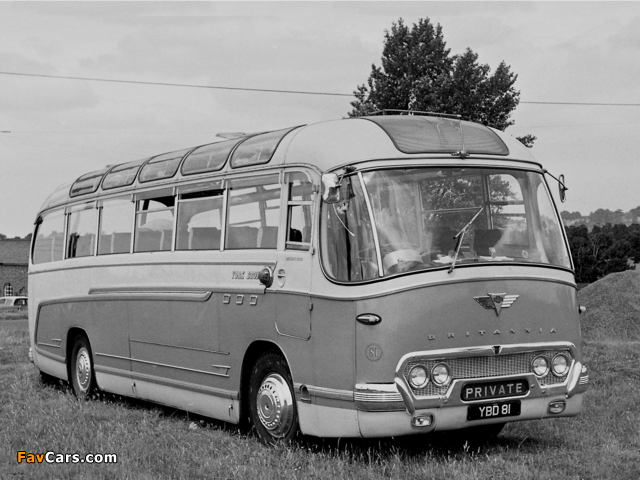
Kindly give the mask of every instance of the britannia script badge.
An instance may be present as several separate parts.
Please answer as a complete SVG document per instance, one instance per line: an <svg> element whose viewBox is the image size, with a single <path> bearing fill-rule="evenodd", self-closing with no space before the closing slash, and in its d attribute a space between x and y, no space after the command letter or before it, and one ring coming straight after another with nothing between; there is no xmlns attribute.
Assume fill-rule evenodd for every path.
<svg viewBox="0 0 640 480"><path fill-rule="evenodd" d="M508 308L515 302L519 295L508 295L505 293L488 293L488 296L479 296L474 298L478 303L486 309L493 309L498 317L502 308Z"/></svg>

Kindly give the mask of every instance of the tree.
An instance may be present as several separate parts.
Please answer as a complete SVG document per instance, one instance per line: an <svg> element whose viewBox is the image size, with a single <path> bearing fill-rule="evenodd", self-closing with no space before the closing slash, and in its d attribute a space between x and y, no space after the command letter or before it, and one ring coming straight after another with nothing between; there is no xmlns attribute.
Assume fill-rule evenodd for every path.
<svg viewBox="0 0 640 480"><path fill-rule="evenodd" d="M356 100L351 103L353 109L348 116L355 117L370 114L377 110L392 109L435 112L461 115L463 119L477 122L501 130L515 123L510 116L519 103L520 92L513 87L517 77L503 61L492 74L489 65L479 63L477 54L470 49L459 55L451 56L443 37L441 25L434 27L428 18L420 20L410 28L401 19L392 24L391 31L385 31L385 41L380 68L373 65L367 84L358 86L354 94ZM529 148L536 138L531 135L517 138Z"/></svg>
<svg viewBox="0 0 640 480"><path fill-rule="evenodd" d="M607 224L613 224L622 223L624 212L620 209L613 211L606 209L600 208L593 212L589 215L590 223L593 225L603 226Z"/></svg>
<svg viewBox="0 0 640 480"><path fill-rule="evenodd" d="M631 222L636 224L640 222L637 221L640 220L640 206L637 207L632 209L628 212L631 218Z"/></svg>
<svg viewBox="0 0 640 480"><path fill-rule="evenodd" d="M562 219L565 220L578 220L582 218L582 214L581 213L577 211L571 212L565 210L560 213Z"/></svg>
<svg viewBox="0 0 640 480"><path fill-rule="evenodd" d="M640 259L640 227L637 225L630 227L623 224L614 225L608 224L602 227L594 226L590 233L585 225L567 227L566 230L574 262L577 283L591 283L611 273L635 268L629 264L629 259Z"/></svg>

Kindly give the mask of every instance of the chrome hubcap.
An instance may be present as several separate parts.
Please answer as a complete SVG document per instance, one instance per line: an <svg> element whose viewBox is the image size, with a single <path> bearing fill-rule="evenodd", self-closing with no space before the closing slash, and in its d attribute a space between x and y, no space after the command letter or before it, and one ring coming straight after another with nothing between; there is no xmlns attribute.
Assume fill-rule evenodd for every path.
<svg viewBox="0 0 640 480"><path fill-rule="evenodd" d="M257 410L260 421L273 437L278 438L284 437L289 431L293 423L294 406L291 392L285 379L280 375L276 373L272 373L263 380L257 394Z"/></svg>
<svg viewBox="0 0 640 480"><path fill-rule="evenodd" d="M89 354L86 348L82 347L78 352L76 360L76 376L78 385L80 389L84 392L88 390L91 379L91 367Z"/></svg>

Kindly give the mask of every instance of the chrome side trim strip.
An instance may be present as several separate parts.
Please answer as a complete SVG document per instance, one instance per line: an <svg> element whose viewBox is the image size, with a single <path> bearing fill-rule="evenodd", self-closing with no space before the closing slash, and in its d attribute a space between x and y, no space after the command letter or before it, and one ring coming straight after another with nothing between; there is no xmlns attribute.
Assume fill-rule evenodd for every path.
<svg viewBox="0 0 640 480"><path fill-rule="evenodd" d="M309 335L306 337L301 337L288 334L285 334L279 331L278 326L276 321L274 324L276 332L281 336L300 340L307 341L311 338L311 330L309 331Z"/></svg>
<svg viewBox="0 0 640 480"><path fill-rule="evenodd" d="M42 342L37 342L37 345L40 346L44 346L56 348L62 348L60 347L62 346L53 344Z"/></svg>
<svg viewBox="0 0 640 480"><path fill-rule="evenodd" d="M136 287L127 286L107 287L94 287L89 289L89 295L144 295L161 296L172 295L190 297L194 300L207 301L213 293L239 293L264 294L266 289L265 285L248 285L227 283L222 285L201 287L174 287L158 286Z"/></svg>
<svg viewBox="0 0 640 480"><path fill-rule="evenodd" d="M182 289L158 288L150 287L152 288L92 288L88 291L90 295L112 298L119 298L147 300L174 300L203 302L208 300L212 296L212 291L206 291Z"/></svg>
<svg viewBox="0 0 640 480"><path fill-rule="evenodd" d="M124 371L120 369L98 365L95 365L95 371L99 373L106 373L122 377L122 378L134 380L142 380L161 385L169 386L187 390L235 400L239 399L239 393L235 391L210 387L195 384L188 382L157 377L152 375L129 371Z"/></svg>
<svg viewBox="0 0 640 480"><path fill-rule="evenodd" d="M171 344L167 344L155 342L144 341L142 340L130 339L130 342L160 346L176 348L188 350L198 351L208 353L218 354L225 355L230 355L230 352L218 351L197 348L195 347L189 347Z"/></svg>
<svg viewBox="0 0 640 480"><path fill-rule="evenodd" d="M33 271L29 271L30 275L40 274L66 270L91 269L123 267L127 268L143 266L173 266L177 265L188 266L252 266L263 268L266 266L271 266L275 268L276 263L271 261L259 262L216 262L204 261L200 262L170 261L161 262L139 262L99 264L95 264L75 266L59 266L56 268L51 268ZM127 260L131 260L132 256L136 256L148 254L158 255L165 254L174 255L176 252L166 251L160 252L138 252L134 254L129 253L117 254L118 255L127 255ZM218 252L218 250L195 250L191 252ZM41 265L55 264L65 261L60 259L60 261L50 262ZM106 255L100 255L96 258L106 257ZM95 257L86 257L95 261Z"/></svg>
<svg viewBox="0 0 640 480"><path fill-rule="evenodd" d="M330 388L313 386L309 385L305 385L298 383L294 383L294 391L299 392L302 386L306 387L310 395L317 397L329 399L348 401L353 402L354 400L354 392L352 391L335 389Z"/></svg>
<svg viewBox="0 0 640 480"><path fill-rule="evenodd" d="M183 371L187 371L197 373L228 378L229 376L228 374L224 374L195 369L173 365L150 361L133 358L101 353L97 353L94 355L104 357L115 358L140 363L169 368L176 369Z"/></svg>

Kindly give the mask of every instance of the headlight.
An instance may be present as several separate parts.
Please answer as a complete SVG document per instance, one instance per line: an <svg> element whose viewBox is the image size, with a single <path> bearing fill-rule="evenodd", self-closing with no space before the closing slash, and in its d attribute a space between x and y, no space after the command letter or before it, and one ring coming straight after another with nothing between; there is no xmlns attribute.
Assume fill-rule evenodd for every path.
<svg viewBox="0 0 640 480"><path fill-rule="evenodd" d="M543 377L547 375L549 371L549 363L546 357L542 356L538 356L533 359L532 364L532 369L534 374L538 377Z"/></svg>
<svg viewBox="0 0 640 480"><path fill-rule="evenodd" d="M412 368L409 373L409 381L412 387L418 389L422 388L427 384L429 379L427 371L422 365L417 365Z"/></svg>
<svg viewBox="0 0 640 480"><path fill-rule="evenodd" d="M434 383L439 386L443 386L448 384L451 380L451 377L448 365L443 363L439 363L434 366L432 370L432 378Z"/></svg>
<svg viewBox="0 0 640 480"><path fill-rule="evenodd" d="M567 356L563 354L557 354L552 361L552 370L554 374L559 377L565 376L567 374L569 367L569 360Z"/></svg>

